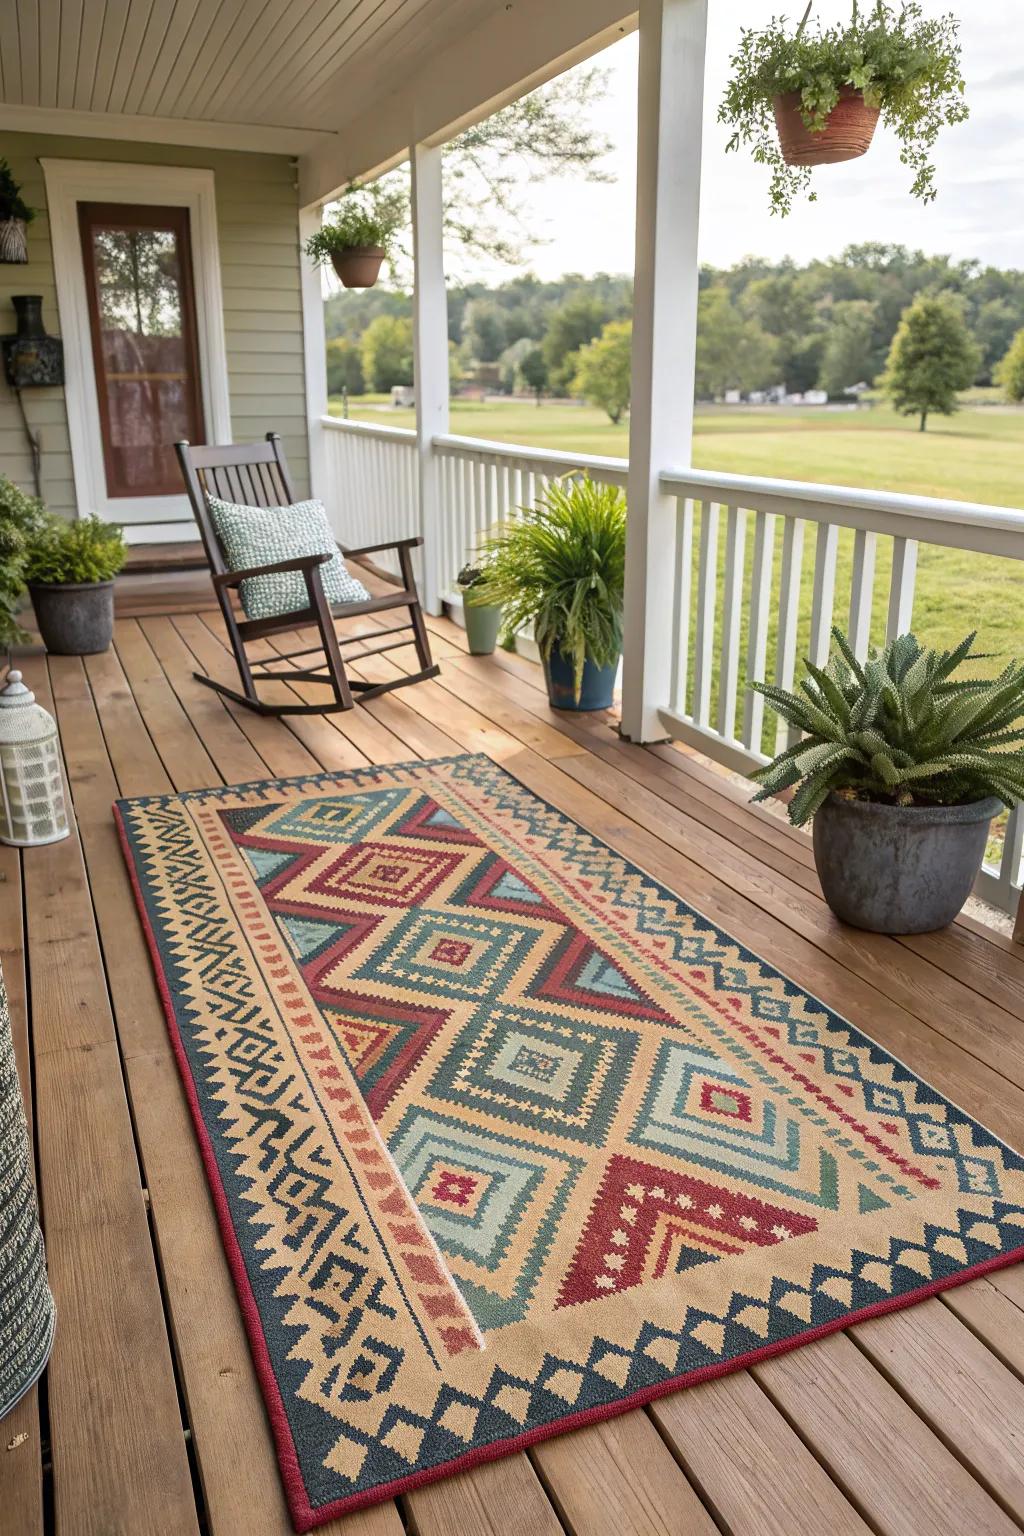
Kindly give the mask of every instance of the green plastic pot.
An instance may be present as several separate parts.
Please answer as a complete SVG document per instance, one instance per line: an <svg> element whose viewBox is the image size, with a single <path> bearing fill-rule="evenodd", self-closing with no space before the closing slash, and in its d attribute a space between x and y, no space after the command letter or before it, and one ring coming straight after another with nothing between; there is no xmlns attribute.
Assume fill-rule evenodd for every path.
<svg viewBox="0 0 1024 1536"><path fill-rule="evenodd" d="M502 611L500 607L491 605L474 605L464 598L463 608L464 618L470 654L475 655L489 655L494 652L499 631Z"/></svg>

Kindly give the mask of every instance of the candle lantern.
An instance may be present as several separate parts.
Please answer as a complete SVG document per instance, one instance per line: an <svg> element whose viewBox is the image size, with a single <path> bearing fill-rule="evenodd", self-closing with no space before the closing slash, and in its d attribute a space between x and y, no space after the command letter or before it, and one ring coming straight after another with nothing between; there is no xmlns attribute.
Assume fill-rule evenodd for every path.
<svg viewBox="0 0 1024 1536"><path fill-rule="evenodd" d="M0 842L16 846L31 846L52 843L70 835L61 771L58 730L52 717L39 705L18 670L10 670L0 694Z"/></svg>

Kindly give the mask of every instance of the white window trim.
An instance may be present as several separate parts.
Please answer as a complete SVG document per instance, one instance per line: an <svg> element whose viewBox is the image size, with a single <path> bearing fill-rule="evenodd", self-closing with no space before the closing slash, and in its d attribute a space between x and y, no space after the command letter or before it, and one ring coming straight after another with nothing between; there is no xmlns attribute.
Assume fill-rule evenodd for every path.
<svg viewBox="0 0 1024 1536"><path fill-rule="evenodd" d="M189 210L202 400L208 442L231 442L231 420L213 171L207 169L42 158L58 305L65 356L66 386L65 395L78 515L96 513L107 520L125 523L128 538L142 534L153 539L182 537L182 524L192 522L187 496L108 497L77 204L81 202L106 202L183 207Z"/></svg>

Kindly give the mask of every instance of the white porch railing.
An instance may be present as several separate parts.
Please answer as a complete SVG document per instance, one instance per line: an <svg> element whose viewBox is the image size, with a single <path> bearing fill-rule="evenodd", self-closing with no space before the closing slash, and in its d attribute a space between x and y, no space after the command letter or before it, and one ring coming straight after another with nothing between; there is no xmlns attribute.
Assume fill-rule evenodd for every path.
<svg viewBox="0 0 1024 1536"><path fill-rule="evenodd" d="M833 620L847 630L860 656L870 643L908 630L913 622L918 546L938 545L990 556L1024 560L1024 512L975 504L688 470L663 473L660 487L677 502L674 547L663 551L674 570L672 610L665 625L664 644L672 648L671 686L659 715L665 732L741 773L762 762L788 740L787 729L749 684L767 679L791 688L803 655L819 663L827 659ZM626 487L628 461L447 435L432 440L440 490L439 563L441 597L453 601L455 575L486 535L522 507L531 505L553 478L583 469L602 482ZM418 531L415 434L401 429L330 420L328 438L332 492L345 526L344 543L369 543ZM1021 885L1024 818L1018 810L1004 820L998 864L986 864L978 883L978 893L1007 912L1014 910ZM801 594L810 591L809 622Z"/></svg>
<svg viewBox="0 0 1024 1536"><path fill-rule="evenodd" d="M329 509L339 541L346 547L358 547L419 535L418 458L416 432L407 429L324 417L320 419L324 430ZM393 574L399 574L395 557L375 556L376 563Z"/></svg>

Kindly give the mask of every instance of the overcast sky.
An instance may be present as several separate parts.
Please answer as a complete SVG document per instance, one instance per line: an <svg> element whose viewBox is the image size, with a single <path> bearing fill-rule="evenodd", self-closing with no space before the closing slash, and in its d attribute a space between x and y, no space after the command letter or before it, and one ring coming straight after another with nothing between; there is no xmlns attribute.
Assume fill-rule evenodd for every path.
<svg viewBox="0 0 1024 1536"><path fill-rule="evenodd" d="M945 131L937 150L939 198L926 208L908 194L910 176L900 162L892 134L880 127L868 156L853 162L816 171L817 203L800 202L786 220L768 213L767 174L743 153L725 154L728 131L715 121L740 26L754 25L772 11L802 12L802 3L765 0L711 0L706 83L700 259L728 266L748 254L802 259L839 253L849 243L878 239L1002 266L1024 266L1024 69L1019 48L1024 7L1020 0L953 0L960 25L971 120ZM607 166L617 176L613 186L555 180L529 189L528 202L547 241L533 252L528 265L542 277L556 277L568 272L627 271L632 269L637 38L626 38L601 57L610 72L608 96L593 108L593 123L615 143ZM817 0L816 11L827 23L849 14L849 0ZM940 15L952 5L923 0L926 14Z"/></svg>

